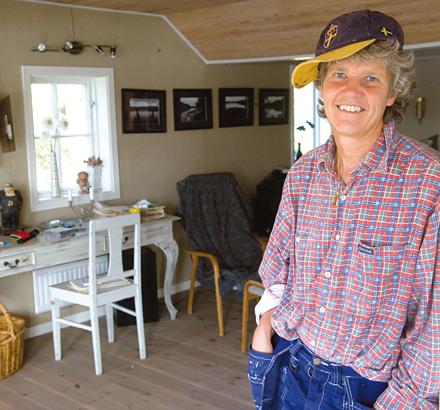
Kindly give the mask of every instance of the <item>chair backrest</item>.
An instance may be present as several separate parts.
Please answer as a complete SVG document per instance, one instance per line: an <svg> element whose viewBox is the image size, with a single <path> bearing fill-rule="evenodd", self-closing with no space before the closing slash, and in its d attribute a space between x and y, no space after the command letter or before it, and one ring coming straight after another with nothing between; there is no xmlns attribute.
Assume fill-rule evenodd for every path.
<svg viewBox="0 0 440 410"><path fill-rule="evenodd" d="M257 268L261 258L261 250L251 230L252 211L240 187L233 174L225 172L208 174L192 175L177 183L177 190L180 198L180 202L177 211L182 220L187 236L189 245L195 250L206 251L214 254L218 260L221 268Z"/></svg>
<svg viewBox="0 0 440 410"><path fill-rule="evenodd" d="M92 220L89 222L89 266L88 270L89 274L89 292L96 295L96 286L108 282L132 276L135 283L139 283L140 271L140 264L141 222L139 214L131 214ZM96 256L97 234L101 232L107 232L107 238L109 257L109 267L106 275L98 280L96 278ZM124 228L129 231L134 228L134 254L133 269L124 271L122 259L122 247L124 239Z"/></svg>

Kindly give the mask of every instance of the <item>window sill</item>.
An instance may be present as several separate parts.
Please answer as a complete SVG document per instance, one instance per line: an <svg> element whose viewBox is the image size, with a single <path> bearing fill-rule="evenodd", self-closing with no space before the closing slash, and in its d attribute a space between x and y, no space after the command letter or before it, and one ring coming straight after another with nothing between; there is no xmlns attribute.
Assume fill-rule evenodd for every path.
<svg viewBox="0 0 440 410"><path fill-rule="evenodd" d="M36 200L32 199L31 202L31 208L32 212L36 212L68 207L68 201L67 196L57 198ZM120 199L120 193L112 191L106 191L102 192L94 192L94 199L97 201L103 201L107 200ZM81 195L73 196L73 206L84 205L90 203L90 197L86 193Z"/></svg>

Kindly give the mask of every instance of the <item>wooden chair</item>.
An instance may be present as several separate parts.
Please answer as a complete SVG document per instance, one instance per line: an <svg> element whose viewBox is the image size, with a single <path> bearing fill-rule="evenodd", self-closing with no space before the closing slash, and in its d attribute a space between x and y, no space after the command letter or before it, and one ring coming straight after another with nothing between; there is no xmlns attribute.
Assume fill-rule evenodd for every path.
<svg viewBox="0 0 440 410"><path fill-rule="evenodd" d="M243 296L242 319L242 352L246 352L247 348L248 323L249 305L250 300L256 300L260 299L264 291L264 287L262 283L252 280L250 280L245 283L243 290ZM264 253L267 246L268 241L269 237L257 237L263 252Z"/></svg>
<svg viewBox="0 0 440 410"><path fill-rule="evenodd" d="M214 287L216 299L217 315L219 332L219 336L224 336L224 326L222 302L219 283L220 277L220 268L216 257L211 253L193 250L186 246L185 251L192 257L192 266L190 282L190 287L187 308L187 312L190 316L193 311L193 305L195 290L196 274L199 258L205 258L210 261L214 274ZM253 286L250 291L248 290L250 285L247 286L248 283L252 283L263 286L262 284L252 280L250 280L245 283L243 290L243 321L245 317L244 304L247 297L246 307L246 328L247 330L247 325L249 305L249 300L254 298L250 292L255 289ZM258 237L257 238L263 252L265 250L268 238Z"/></svg>
<svg viewBox="0 0 440 410"><path fill-rule="evenodd" d="M61 360L61 324L77 327L92 332L92 337L95 367L96 375L102 374L102 365L98 313L99 306L105 306L108 340L109 344L114 341L113 309L119 310L136 317L139 351L140 359L146 359L146 353L141 288L140 237L140 214L131 214L89 221L89 256L88 283L82 283L78 281L72 281L50 286L49 290L51 302L54 350L55 360ZM60 300L88 307L90 311L90 326L61 318L60 313ZM96 275L96 257L97 233L108 232L109 269L107 273L102 275ZM122 256L123 228L127 226L134 226L134 256L133 269L123 271ZM115 302L134 296L135 304L135 310L130 310L115 303ZM104 235L100 235L98 239L103 243ZM134 279L126 279L131 276Z"/></svg>
<svg viewBox="0 0 440 410"><path fill-rule="evenodd" d="M245 283L243 291L243 298L242 321L242 327L241 348L242 352L246 352L247 350L248 322L249 306L250 300L256 300L260 299L264 292L264 288L263 283L252 280L250 280Z"/></svg>
<svg viewBox="0 0 440 410"><path fill-rule="evenodd" d="M187 313L192 316L193 309L193 305L195 290L196 274L199 258L205 258L209 260L212 266L214 274L214 279L217 313L219 332L219 336L224 336L224 325L223 314L222 299L220 291L219 281L220 277L220 268L217 259L213 254L206 252L199 251L195 251L187 247L186 246L185 251L192 257L192 266L190 282L190 287L188 299L187 309Z"/></svg>

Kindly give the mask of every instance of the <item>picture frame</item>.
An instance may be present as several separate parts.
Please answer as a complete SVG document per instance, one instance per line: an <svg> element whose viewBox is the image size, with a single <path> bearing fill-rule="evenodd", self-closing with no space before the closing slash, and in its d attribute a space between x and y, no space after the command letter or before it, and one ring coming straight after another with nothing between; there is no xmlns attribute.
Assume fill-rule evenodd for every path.
<svg viewBox="0 0 440 410"><path fill-rule="evenodd" d="M175 131L185 130L208 129L213 128L212 111L212 89L173 89L174 124Z"/></svg>
<svg viewBox="0 0 440 410"><path fill-rule="evenodd" d="M219 88L219 126L222 127L249 126L253 125L254 121L254 92L253 88Z"/></svg>
<svg viewBox="0 0 440 410"><path fill-rule="evenodd" d="M259 89L259 125L269 125L288 124L289 120L289 89L283 89L276 88L272 89Z"/></svg>
<svg viewBox="0 0 440 410"><path fill-rule="evenodd" d="M166 132L166 90L127 89L121 89L122 113L122 131L124 134L137 133L157 133Z"/></svg>

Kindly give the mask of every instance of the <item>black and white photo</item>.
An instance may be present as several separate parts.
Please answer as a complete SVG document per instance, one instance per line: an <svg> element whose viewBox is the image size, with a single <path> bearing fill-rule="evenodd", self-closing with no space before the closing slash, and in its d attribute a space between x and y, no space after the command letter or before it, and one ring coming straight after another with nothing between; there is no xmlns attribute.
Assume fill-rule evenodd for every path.
<svg viewBox="0 0 440 410"><path fill-rule="evenodd" d="M253 88L219 88L219 123L220 127L244 126L249 125L253 125Z"/></svg>
<svg viewBox="0 0 440 410"><path fill-rule="evenodd" d="M289 103L289 89L259 89L259 125L267 125L286 124L288 123Z"/></svg>
<svg viewBox="0 0 440 410"><path fill-rule="evenodd" d="M123 133L143 133L166 132L166 92L158 90L123 89L122 89L122 101Z"/></svg>
<svg viewBox="0 0 440 410"><path fill-rule="evenodd" d="M174 115L174 120L175 130L203 129L212 128L212 91L209 89L173 89Z"/></svg>

